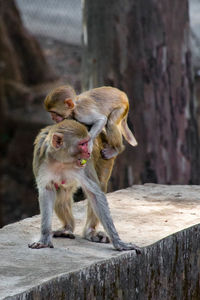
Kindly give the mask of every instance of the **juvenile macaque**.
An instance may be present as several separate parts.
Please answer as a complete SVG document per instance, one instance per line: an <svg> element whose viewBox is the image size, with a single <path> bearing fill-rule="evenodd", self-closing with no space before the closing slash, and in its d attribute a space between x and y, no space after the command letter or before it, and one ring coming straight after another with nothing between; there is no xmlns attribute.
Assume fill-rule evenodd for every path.
<svg viewBox="0 0 200 300"><path fill-rule="evenodd" d="M106 135L108 144L103 148L101 153L103 158L108 159L116 156L123 151L124 147L122 141L122 134L131 146L137 146L137 141L128 127L127 122L127 117L129 109L129 103L127 95L123 92L116 88L110 87L103 87L92 89L77 96L74 90L71 86L61 86L49 93L44 101L46 110L51 113L51 116L54 121L59 122L67 118L71 118L91 127L89 132L91 137L90 144L90 149L92 149L94 140L102 131L105 126L106 130Z"/></svg>
<svg viewBox="0 0 200 300"><path fill-rule="evenodd" d="M41 215L41 236L39 241L29 245L30 248L38 249L48 247L53 247L52 240L52 230L51 228L53 207L63 224L63 228L55 233L56 237L64 235L65 237L74 238L73 232L74 228L74 220L71 209L72 193L76 190L77 186L81 186L87 196L89 202L88 211L88 216L84 231L84 235L87 239L88 228L92 228L92 223L97 221L92 219L94 215L99 218L110 239L117 250L135 250L139 252L139 248L131 243L124 243L119 237L112 220L105 195L100 188L100 184L93 164L93 158L89 150L88 143L90 138L87 130L85 126L73 120L65 120L57 124L47 127L40 132L35 141L33 164L33 169L39 193L39 200ZM99 235L102 242L108 242L108 238L105 234L100 232ZM98 243L100 241L96 235ZM92 217L90 220L90 213Z"/></svg>

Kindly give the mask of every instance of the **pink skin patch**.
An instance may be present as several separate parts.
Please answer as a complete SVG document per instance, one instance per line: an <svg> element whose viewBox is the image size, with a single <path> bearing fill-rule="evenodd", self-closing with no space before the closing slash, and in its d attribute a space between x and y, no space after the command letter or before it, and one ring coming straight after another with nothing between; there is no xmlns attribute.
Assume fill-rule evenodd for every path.
<svg viewBox="0 0 200 300"><path fill-rule="evenodd" d="M85 139L84 139L79 142L78 146L81 151L81 158L87 159L89 158L91 154L88 148L88 146L89 138Z"/></svg>
<svg viewBox="0 0 200 300"><path fill-rule="evenodd" d="M64 120L64 118L60 115L54 112L50 112L52 120L56 122L57 123L58 123Z"/></svg>
<svg viewBox="0 0 200 300"><path fill-rule="evenodd" d="M57 192L59 190L60 186L59 184L55 182L54 185L54 186ZM66 184L66 180L62 180L61 182L61 186L62 185Z"/></svg>
<svg viewBox="0 0 200 300"><path fill-rule="evenodd" d="M59 188L59 185L56 183L54 183L54 186L56 190L57 192Z"/></svg>

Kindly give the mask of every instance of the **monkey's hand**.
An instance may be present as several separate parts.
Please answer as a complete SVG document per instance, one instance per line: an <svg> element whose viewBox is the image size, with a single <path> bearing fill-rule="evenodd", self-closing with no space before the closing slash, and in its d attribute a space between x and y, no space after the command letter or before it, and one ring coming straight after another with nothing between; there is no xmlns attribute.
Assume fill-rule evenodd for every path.
<svg viewBox="0 0 200 300"><path fill-rule="evenodd" d="M47 238L42 238L37 242L31 243L33 244L28 244L28 247L34 249L50 248L54 248L53 244L51 240L51 237L48 236Z"/></svg>
<svg viewBox="0 0 200 300"><path fill-rule="evenodd" d="M107 146L104 147L101 151L101 155L103 159L110 159L117 156L118 152L113 148L111 148L111 147L107 145Z"/></svg>
<svg viewBox="0 0 200 300"><path fill-rule="evenodd" d="M113 244L116 249L116 250L120 251L135 250L137 254L140 254L141 253L141 249L137 246L131 243L126 243L121 240L117 240L119 241L114 241Z"/></svg>

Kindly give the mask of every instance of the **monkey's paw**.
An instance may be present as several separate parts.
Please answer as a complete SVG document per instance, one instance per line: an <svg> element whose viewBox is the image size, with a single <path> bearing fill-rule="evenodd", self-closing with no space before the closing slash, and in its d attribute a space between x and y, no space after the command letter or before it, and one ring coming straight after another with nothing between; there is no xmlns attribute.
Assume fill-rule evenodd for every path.
<svg viewBox="0 0 200 300"><path fill-rule="evenodd" d="M116 250L121 251L135 250L137 254L140 254L141 252L141 248L140 248L137 246L131 243L126 243L120 240L114 243L113 244L116 249Z"/></svg>
<svg viewBox="0 0 200 300"><path fill-rule="evenodd" d="M71 230L67 230L63 228L60 229L56 231L53 231L53 237L57 238L58 237L73 239L75 239L75 235L73 234Z"/></svg>
<svg viewBox="0 0 200 300"><path fill-rule="evenodd" d="M85 234L85 238L90 241L92 242L101 243L110 243L110 239L109 238L104 232L100 231L98 231L98 232L93 230L89 232L90 233Z"/></svg>
<svg viewBox="0 0 200 300"><path fill-rule="evenodd" d="M117 152L115 149L108 146L106 147L105 148L101 150L101 155L103 159L110 159L116 156L117 156L118 153Z"/></svg>
<svg viewBox="0 0 200 300"><path fill-rule="evenodd" d="M49 248L54 248L53 244L51 243L53 242L49 242L48 244L40 242L40 241L36 242L35 242L31 244L28 244L28 247L32 249L36 249Z"/></svg>

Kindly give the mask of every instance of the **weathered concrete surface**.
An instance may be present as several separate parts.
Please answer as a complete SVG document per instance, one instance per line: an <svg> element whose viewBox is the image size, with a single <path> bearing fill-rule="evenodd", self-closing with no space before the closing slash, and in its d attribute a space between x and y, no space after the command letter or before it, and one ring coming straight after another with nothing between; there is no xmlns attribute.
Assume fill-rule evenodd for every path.
<svg viewBox="0 0 200 300"><path fill-rule="evenodd" d="M118 191L108 195L112 216L122 239L133 242L144 247L141 255L136 255L134 251L120 253L114 250L112 245L92 243L84 240L80 236L85 203L77 203L74 208L77 223L75 240L59 239L54 240L54 249L31 250L26 245L39 238L40 217L38 216L7 226L0 230L0 299L65 299L69 300L88 299L128 299L139 299L143 300L150 299L164 300L171 299L200 299L200 248L199 237L200 225L191 226L200 222L200 186L180 186L146 185L143 186L134 186L125 190ZM60 225L54 217L54 228Z"/></svg>

